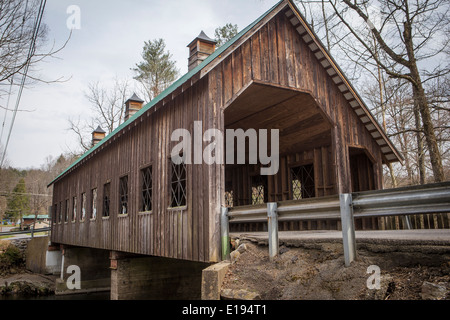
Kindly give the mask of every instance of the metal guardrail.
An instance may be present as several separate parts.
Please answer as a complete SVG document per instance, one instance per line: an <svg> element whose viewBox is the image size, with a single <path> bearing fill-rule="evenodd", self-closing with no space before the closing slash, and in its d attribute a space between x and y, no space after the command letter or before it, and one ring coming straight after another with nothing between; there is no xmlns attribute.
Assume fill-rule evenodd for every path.
<svg viewBox="0 0 450 320"><path fill-rule="evenodd" d="M0 236L10 235L23 234L31 233L33 237L34 232L35 233L40 232L50 231L51 229L50 227L46 227L46 228L33 229L16 231L0 232Z"/></svg>
<svg viewBox="0 0 450 320"><path fill-rule="evenodd" d="M431 184L421 187L411 187L356 193L352 194L352 198L353 214L357 217L386 216L397 215L425 214L426 213L445 213L450 211L450 182Z"/></svg>
<svg viewBox="0 0 450 320"><path fill-rule="evenodd" d="M346 266L350 265L356 255L354 217L365 217L422 214L429 213L450 213L450 182L439 183L417 186L363 192L292 201L285 201L253 206L242 206L230 208L222 208L221 226L222 246L222 255L224 259L229 259L229 223L246 222L268 222L269 242L269 254L271 259L278 254L278 221L283 221L331 219L341 219L342 226L345 262Z"/></svg>
<svg viewBox="0 0 450 320"><path fill-rule="evenodd" d="M277 207L278 221L284 221L328 219L340 219L340 206L339 195L325 197L277 202ZM262 205L243 206L228 208L229 223L254 222L263 222L267 220L267 204Z"/></svg>

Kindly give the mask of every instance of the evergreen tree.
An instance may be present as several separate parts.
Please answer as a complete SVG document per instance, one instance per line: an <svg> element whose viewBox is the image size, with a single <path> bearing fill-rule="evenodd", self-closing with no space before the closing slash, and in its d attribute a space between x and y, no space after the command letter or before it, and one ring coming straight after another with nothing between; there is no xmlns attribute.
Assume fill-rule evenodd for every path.
<svg viewBox="0 0 450 320"><path fill-rule="evenodd" d="M8 200L7 207L8 216L16 220L18 219L22 220L23 215L29 210L29 199L25 185L25 181L22 177L14 188L11 195Z"/></svg>
<svg viewBox="0 0 450 320"><path fill-rule="evenodd" d="M179 75L179 71L176 67L175 62L171 60L172 56L169 51L166 51L166 45L164 39L156 39L154 40L146 41L143 50L142 55L143 61L137 64L135 68L132 69L137 75L133 78L142 84L143 90L145 95L144 100L149 101L153 99L173 83Z"/></svg>
<svg viewBox="0 0 450 320"><path fill-rule="evenodd" d="M234 25L228 22L225 26L221 27L215 29L215 40L217 41L216 46L216 48L218 48L227 42L235 36L238 32L238 27L236 24Z"/></svg>

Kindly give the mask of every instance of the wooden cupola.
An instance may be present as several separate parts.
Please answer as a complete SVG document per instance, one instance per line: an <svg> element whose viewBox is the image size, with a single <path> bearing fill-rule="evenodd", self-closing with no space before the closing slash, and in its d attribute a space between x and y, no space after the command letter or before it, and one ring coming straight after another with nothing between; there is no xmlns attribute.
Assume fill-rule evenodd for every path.
<svg viewBox="0 0 450 320"><path fill-rule="evenodd" d="M188 66L188 70L191 70L201 63L210 55L215 52L215 46L217 42L209 37L202 31L192 42L188 44L189 51Z"/></svg>
<svg viewBox="0 0 450 320"><path fill-rule="evenodd" d="M93 147L94 146L104 138L105 138L106 133L99 125L92 133L92 142L91 146Z"/></svg>
<svg viewBox="0 0 450 320"><path fill-rule="evenodd" d="M144 101L141 99L134 93L125 103L125 121L126 121L131 117L138 111L142 108Z"/></svg>

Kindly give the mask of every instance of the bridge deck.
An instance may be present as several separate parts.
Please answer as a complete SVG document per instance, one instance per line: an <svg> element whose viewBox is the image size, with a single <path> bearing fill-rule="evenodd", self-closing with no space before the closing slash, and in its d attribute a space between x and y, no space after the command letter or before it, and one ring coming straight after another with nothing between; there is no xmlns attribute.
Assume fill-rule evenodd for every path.
<svg viewBox="0 0 450 320"><path fill-rule="evenodd" d="M361 242L379 244L406 245L450 245L450 229L416 229L412 230L388 230L366 231L355 231L356 243ZM305 243L324 242L337 242L342 243L342 231L317 230L315 231L282 231L278 232L280 245L284 243L294 245ZM248 239L264 243L268 241L268 232L233 232L229 234L233 238Z"/></svg>

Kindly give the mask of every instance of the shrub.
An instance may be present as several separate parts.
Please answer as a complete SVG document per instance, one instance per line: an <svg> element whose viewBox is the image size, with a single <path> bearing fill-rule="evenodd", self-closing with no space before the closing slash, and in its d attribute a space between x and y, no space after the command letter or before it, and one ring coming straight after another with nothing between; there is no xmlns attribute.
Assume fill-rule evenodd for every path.
<svg viewBox="0 0 450 320"><path fill-rule="evenodd" d="M22 267L25 261L23 252L18 248L13 245L9 245L4 251L4 252L0 254L0 270L7 270L14 267Z"/></svg>

